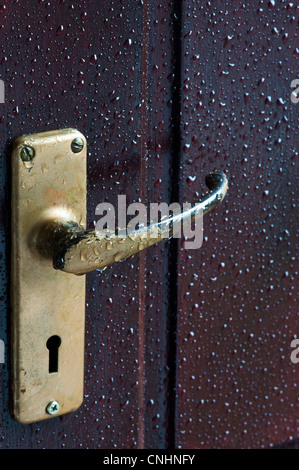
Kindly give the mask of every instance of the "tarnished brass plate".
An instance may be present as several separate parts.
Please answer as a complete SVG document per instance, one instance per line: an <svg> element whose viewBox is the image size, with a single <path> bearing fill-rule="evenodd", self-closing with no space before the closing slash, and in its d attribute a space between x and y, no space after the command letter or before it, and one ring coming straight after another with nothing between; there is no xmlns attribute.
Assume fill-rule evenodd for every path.
<svg viewBox="0 0 299 470"><path fill-rule="evenodd" d="M85 280L85 276L77 276L53 269L51 260L44 258L34 250L34 227L41 221L69 213L70 219L85 227L86 203L86 139L74 128L19 137L14 141L12 155L12 261L11 284L12 325L12 412L15 419L24 424L42 420L70 412L78 408L83 401L84 367ZM81 138L84 143L83 149L75 154L70 145L77 138Z"/></svg>

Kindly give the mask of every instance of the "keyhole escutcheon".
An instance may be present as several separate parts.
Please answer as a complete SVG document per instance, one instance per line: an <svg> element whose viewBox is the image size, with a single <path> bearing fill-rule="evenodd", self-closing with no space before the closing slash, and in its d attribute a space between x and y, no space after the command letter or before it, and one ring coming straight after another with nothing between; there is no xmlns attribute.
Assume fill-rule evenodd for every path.
<svg viewBox="0 0 299 470"><path fill-rule="evenodd" d="M46 344L47 348L49 351L49 373L57 373L58 371L58 351L61 344L61 339L58 335L53 335L48 339Z"/></svg>

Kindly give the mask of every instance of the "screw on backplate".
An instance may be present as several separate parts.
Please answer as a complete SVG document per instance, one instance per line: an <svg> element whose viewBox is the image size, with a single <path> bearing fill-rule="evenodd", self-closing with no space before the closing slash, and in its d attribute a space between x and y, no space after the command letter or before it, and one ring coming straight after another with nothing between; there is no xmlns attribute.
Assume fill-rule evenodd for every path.
<svg viewBox="0 0 299 470"><path fill-rule="evenodd" d="M20 155L22 160L26 162L27 162L31 161L34 157L35 155L35 151L32 147L28 146L26 146L22 148Z"/></svg>
<svg viewBox="0 0 299 470"><path fill-rule="evenodd" d="M60 407L58 402L54 400L49 403L46 408L47 413L51 415L55 415L59 410Z"/></svg>
<svg viewBox="0 0 299 470"><path fill-rule="evenodd" d="M77 153L81 152L84 146L84 144L83 139L78 137L73 140L71 144L71 148L73 153Z"/></svg>

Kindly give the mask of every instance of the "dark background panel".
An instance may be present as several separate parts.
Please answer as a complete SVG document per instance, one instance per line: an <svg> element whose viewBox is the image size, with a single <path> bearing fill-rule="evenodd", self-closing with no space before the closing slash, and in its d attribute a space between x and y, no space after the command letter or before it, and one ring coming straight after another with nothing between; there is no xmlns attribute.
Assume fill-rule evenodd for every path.
<svg viewBox="0 0 299 470"><path fill-rule="evenodd" d="M28 0L21 2L6 2L0 9L0 77L6 84L6 103L0 106L1 159L0 163L1 199L1 297L0 338L5 341L7 356L5 364L0 366L1 390L0 407L0 444L2 448L105 448L166 447L170 424L168 409L168 336L167 332L169 284L167 280L169 246L165 244L153 248L140 256L87 276L85 375L85 401L77 412L45 422L24 426L12 421L9 411L9 275L10 249L10 150L12 140L19 135L69 127L76 127L86 136L88 144L88 226L94 227L96 205L104 201L116 204L118 194L126 194L128 204L138 201L145 203L168 200L171 181L169 169L171 160L171 112L173 55L172 50L172 3L161 6L157 2L117 1L93 1L72 2L66 1L50 2Z"/></svg>
<svg viewBox="0 0 299 470"><path fill-rule="evenodd" d="M229 179L229 193L220 208L204 218L204 244L200 250L179 250L177 413L176 443L183 448L271 447L298 438L298 396L297 392L299 367L290 360L292 338L299 335L298 312L296 304L298 285L298 171L295 166L298 155L298 138L297 127L299 106L290 102L291 82L297 75L297 20L295 5L288 2L200 2L189 0L183 6L181 152L181 198L190 201L204 189L204 175L215 168L225 171Z"/></svg>

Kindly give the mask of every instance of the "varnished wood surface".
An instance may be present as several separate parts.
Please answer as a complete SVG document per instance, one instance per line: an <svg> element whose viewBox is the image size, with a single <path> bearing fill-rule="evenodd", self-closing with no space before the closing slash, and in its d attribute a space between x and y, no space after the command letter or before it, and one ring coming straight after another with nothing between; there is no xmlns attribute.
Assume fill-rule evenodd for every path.
<svg viewBox="0 0 299 470"><path fill-rule="evenodd" d="M0 77L6 84L6 104L0 104L1 288L0 337L6 344L6 363L0 365L0 448L64 448L269 447L296 439L298 434L297 399L298 367L290 362L290 342L298 333L295 301L298 245L296 235L298 216L296 209L295 162L298 155L296 132L298 109L290 100L290 82L296 78L297 42L295 5L288 2L199 2L194 0L167 3L129 0L97 2L52 2L26 0L7 2L0 7ZM9 356L10 166L11 141L20 134L46 131L64 127L77 127L88 140L88 224L91 229L96 223L95 206L102 201L116 202L118 194L126 194L128 202L192 201L204 188L204 175L215 167L228 173L230 184L228 198L216 213L208 215L204 225L205 244L199 251L187 251L174 241L150 248L140 256L87 276L85 375L85 401L78 412L59 419L27 426L13 422L9 412Z"/></svg>

